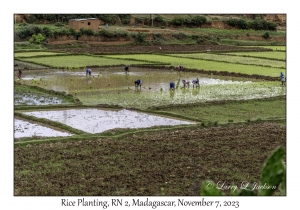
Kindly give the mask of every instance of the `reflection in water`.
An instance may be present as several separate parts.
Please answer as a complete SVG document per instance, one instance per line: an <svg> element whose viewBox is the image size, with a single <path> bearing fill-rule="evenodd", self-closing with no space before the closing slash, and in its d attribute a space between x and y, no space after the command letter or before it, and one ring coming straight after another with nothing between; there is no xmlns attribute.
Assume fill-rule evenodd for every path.
<svg viewBox="0 0 300 210"><path fill-rule="evenodd" d="M71 134L65 132L57 131L47 127L36 124L21 120L17 119L15 119L14 122L14 138L28 137L39 136L47 137L64 136L71 136Z"/></svg>
<svg viewBox="0 0 300 210"><path fill-rule="evenodd" d="M86 132L93 133L99 133L110 129L119 128L143 128L155 126L168 125L195 124L192 122L185 121L156 116L134 111L130 111L125 109L117 111L109 110L103 110L93 108L89 109L75 109L65 110L67 115L67 120L65 123L61 111L47 111L25 112L25 114L41 118L44 118L64 123L74 128L82 130Z"/></svg>
<svg viewBox="0 0 300 210"><path fill-rule="evenodd" d="M199 94L200 92L200 87L195 87L197 88L193 88L192 91L192 95L195 96Z"/></svg>
<svg viewBox="0 0 300 210"><path fill-rule="evenodd" d="M175 94L175 90L169 90L170 92L170 98L173 99Z"/></svg>
<svg viewBox="0 0 300 210"><path fill-rule="evenodd" d="M182 95L183 94L189 93L189 89L187 88L181 88Z"/></svg>
<svg viewBox="0 0 300 210"><path fill-rule="evenodd" d="M135 93L140 94L141 93L141 89L139 87L135 87Z"/></svg>
<svg viewBox="0 0 300 210"><path fill-rule="evenodd" d="M91 84L92 80L90 77L87 77L86 80L86 84Z"/></svg>

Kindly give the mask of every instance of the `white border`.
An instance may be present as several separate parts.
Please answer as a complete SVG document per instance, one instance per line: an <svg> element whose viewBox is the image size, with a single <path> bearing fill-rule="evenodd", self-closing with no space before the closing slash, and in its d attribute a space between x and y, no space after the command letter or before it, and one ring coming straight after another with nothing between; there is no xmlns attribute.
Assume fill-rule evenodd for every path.
<svg viewBox="0 0 300 210"><path fill-rule="evenodd" d="M273 14L287 14L287 114L287 197L224 197L205 197L206 200L239 200L241 207L237 209L282 209L295 206L297 205L296 198L299 185L296 177L299 173L297 153L299 139L297 135L299 110L298 90L296 86L297 82L299 69L295 62L300 59L298 54L299 39L298 37L299 17L296 3L284 2L277 3L276 1L267 0L261 1L240 1L242 0L228 1L221 0L213 1L122 1L68 1L23 1L17 0L3 3L1 7L1 30L1 43L5 45L1 52L1 60L4 64L1 69L2 73L0 85L1 85L1 130L4 134L1 139L2 143L0 152L1 156L1 177L0 181L1 197L1 209L6 209L27 208L32 210L37 209L61 209L60 202L62 197L14 197L13 194L13 85L13 74L10 72L13 64L13 14L32 13L110 13L136 14L147 13L175 14L176 13L184 14L188 13L205 14L256 13L264 14L268 13ZM174 199L177 197L148 197L157 200ZM198 197L183 197L195 201ZM109 200L115 197L98 197ZM134 197L117 197L129 200ZM64 197L70 199L78 199L78 197ZM170 209L158 207L157 209ZM102 209L99 207L93 207L96 209Z"/></svg>

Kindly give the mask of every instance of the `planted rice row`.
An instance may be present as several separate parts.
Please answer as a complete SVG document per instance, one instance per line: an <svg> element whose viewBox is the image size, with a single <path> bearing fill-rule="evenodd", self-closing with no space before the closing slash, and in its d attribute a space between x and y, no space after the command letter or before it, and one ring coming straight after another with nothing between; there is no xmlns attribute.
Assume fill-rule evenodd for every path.
<svg viewBox="0 0 300 210"><path fill-rule="evenodd" d="M169 54L169 56L174 56L190 58L208 60L220 61L232 63L241 64L254 65L267 66L279 68L284 68L286 67L286 63L287 62L283 61L270 60L266 62L266 60L252 57L231 56L229 55L205 53L195 53L191 54Z"/></svg>
<svg viewBox="0 0 300 210"><path fill-rule="evenodd" d="M163 55L145 54L134 54L132 55L111 55L106 57L123 59L134 58L137 60L154 61L158 61L166 63L171 63L172 66L176 66L181 65L187 68L193 69L217 71L224 71L252 75L254 74L266 76L278 77L281 71L285 72L285 70L272 67L268 67L251 65L235 64L213 61L199 60L187 58L183 58L173 57Z"/></svg>

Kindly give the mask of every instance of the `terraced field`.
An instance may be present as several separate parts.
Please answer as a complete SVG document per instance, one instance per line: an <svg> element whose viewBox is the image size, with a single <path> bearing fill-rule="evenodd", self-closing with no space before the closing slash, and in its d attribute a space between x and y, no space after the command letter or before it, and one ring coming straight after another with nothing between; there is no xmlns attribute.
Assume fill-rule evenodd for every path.
<svg viewBox="0 0 300 210"><path fill-rule="evenodd" d="M15 77L14 108L15 112L14 165L14 195L27 196L35 195L62 196L158 196L163 195L174 196L199 195L201 184L208 179L216 183L221 180L230 183L239 183L245 180L252 183L260 181L260 172L265 160L277 146L286 147L286 87L280 85L279 72L286 72L285 53L257 47L242 48L227 46L195 46L181 47L163 46L161 51L157 46L140 46L124 47L117 46L107 48L65 49L70 54L55 54L56 52L15 52ZM18 79L16 70L21 67L23 71L22 79ZM141 86L135 86L135 80L142 80ZM175 83L175 90L170 90L170 82ZM91 75L86 75L86 68L92 69ZM129 73L124 71L124 65L129 65ZM185 66L181 72L177 70L178 65ZM191 82L198 79L199 87ZM278 189L274 195L280 195L282 190ZM185 87L183 80L190 82ZM229 194L229 190L224 190L224 194ZM234 54L223 54L229 52Z"/></svg>

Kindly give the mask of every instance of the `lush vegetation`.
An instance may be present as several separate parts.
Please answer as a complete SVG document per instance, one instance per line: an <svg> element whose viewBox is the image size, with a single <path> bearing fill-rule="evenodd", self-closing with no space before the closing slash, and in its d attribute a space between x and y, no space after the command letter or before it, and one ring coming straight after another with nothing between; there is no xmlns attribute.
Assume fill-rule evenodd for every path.
<svg viewBox="0 0 300 210"><path fill-rule="evenodd" d="M245 29L264 30L272 30L272 31L276 30L277 24L273 22L269 22L264 20L260 18L256 18L255 20L248 21L244 19L242 19L232 18L227 21L228 25L235 27L237 27L241 29Z"/></svg>
<svg viewBox="0 0 300 210"><path fill-rule="evenodd" d="M191 58L207 60L218 61L226 62L230 63L243 64L252 65L267 66L271 67L284 68L284 70L286 66L286 62L284 61L269 60L266 64L266 59L261 59L253 57L252 57L230 56L221 54L201 53L195 53L191 54L168 54L171 56L175 56Z"/></svg>
<svg viewBox="0 0 300 210"><path fill-rule="evenodd" d="M274 68L270 67L249 65L237 64L220 62L214 61L198 60L187 58L183 58L161 55L136 54L134 55L117 55L107 56L112 58L127 59L135 59L138 61L160 61L165 63L169 63L173 66L177 66L181 65L187 68L194 69L200 69L218 71L223 71L239 73L248 74L250 75L255 74L269 76L277 77L282 69ZM249 53L243 53L246 55ZM234 54L239 54L238 52Z"/></svg>
<svg viewBox="0 0 300 210"><path fill-rule="evenodd" d="M284 52L246 52L248 53L242 52L237 52L235 53L226 53L229 55L235 55L239 56L254 57L261 58L272 59L284 61L286 60L286 53Z"/></svg>
<svg viewBox="0 0 300 210"><path fill-rule="evenodd" d="M20 60L28 62L30 62L41 65L44 65L55 68L67 68L71 69L76 68L83 68L87 66L100 66L121 65L142 64L147 64L151 63L155 64L155 60L154 62L148 61L144 61L120 59L116 59L99 56L79 55L69 55L71 56L43 57L42 57L20 58Z"/></svg>
<svg viewBox="0 0 300 210"><path fill-rule="evenodd" d="M19 119L59 130L69 131L73 136L63 137L32 136L14 139L14 196L175 196L236 195L286 195L285 181L286 111L286 88L281 86L279 72L286 72L285 31L274 31L275 24L263 20L257 15L250 19L245 17L221 19L204 15L180 15L78 14L35 14L25 16L27 23L15 24L15 39L28 41L15 44L14 116ZM194 122L190 125L164 126L137 129L129 128L118 128L93 134L54 120L32 116L26 112L41 110L53 111L84 108L103 109L129 109L144 113ZM99 36L107 41L131 41L132 46L123 46L125 51L99 53L100 48L84 43L74 46L70 43L60 47L70 47L68 53L57 53L58 48L47 42L61 36L68 39L93 38L88 36ZM71 18L98 18L105 23L109 23L109 28L96 30L86 29L75 30L67 27L67 21ZM274 186L274 190L236 189L208 190L207 185L215 187L221 181L233 186L246 182L254 184L259 182ZM180 52L181 45L166 54L164 44L201 44L202 52L213 45L220 51L201 53ZM229 46L217 46L224 43L235 45L264 46L274 51L264 52L244 52L251 49L235 47L227 51ZM215 19L239 29L228 30L205 28ZM30 104L29 100L40 100L59 98L63 103ZM183 80L191 81L197 78L200 82L199 86L183 86ZM145 54L137 54L130 50L135 47L144 50ZM17 78L18 68L23 68L23 79ZM135 82L138 78L143 81L141 86L135 87ZM102 119L91 116L101 127ZM84 74L87 67L92 69L92 75ZM162 30L168 26L176 27L176 30ZM170 91L170 82L175 82L175 89ZM124 65L130 65L129 72L124 72ZM260 37L252 41L243 37ZM62 117L74 119L64 112ZM179 65L185 68L181 71L176 71ZM136 118L136 123L146 120ZM53 51L44 49L55 47ZM144 45L156 45L148 48ZM121 123L119 119L111 117ZM273 152L276 147L280 148Z"/></svg>
<svg viewBox="0 0 300 210"><path fill-rule="evenodd" d="M30 57L41 56L56 55L61 55L66 53L54 52L38 51L32 51L30 52L15 52L14 55L15 58L24 57Z"/></svg>

